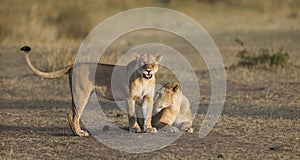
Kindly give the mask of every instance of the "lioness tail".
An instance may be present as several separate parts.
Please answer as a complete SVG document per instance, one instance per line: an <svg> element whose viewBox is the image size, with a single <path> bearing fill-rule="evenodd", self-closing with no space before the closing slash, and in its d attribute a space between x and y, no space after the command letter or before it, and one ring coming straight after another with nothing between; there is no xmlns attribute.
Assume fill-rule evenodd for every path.
<svg viewBox="0 0 300 160"><path fill-rule="evenodd" d="M31 50L32 49L28 46L25 46L21 48L20 51L23 51L25 54L25 56L27 63L31 69L36 75L46 78L55 78L60 77L68 73L72 67L73 65L74 64L64 67L64 68L57 71L51 72L44 72L39 70L33 66L31 62L29 57L29 53Z"/></svg>

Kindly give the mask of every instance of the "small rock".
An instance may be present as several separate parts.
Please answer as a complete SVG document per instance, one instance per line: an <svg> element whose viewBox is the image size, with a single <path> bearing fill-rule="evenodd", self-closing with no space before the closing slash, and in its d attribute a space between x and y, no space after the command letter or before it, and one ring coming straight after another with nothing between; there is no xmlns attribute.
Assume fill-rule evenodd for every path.
<svg viewBox="0 0 300 160"><path fill-rule="evenodd" d="M116 116L117 117L123 117L123 115L118 113Z"/></svg>
<svg viewBox="0 0 300 160"><path fill-rule="evenodd" d="M106 132L110 130L110 127L107 125L105 125L102 130L102 131Z"/></svg>
<svg viewBox="0 0 300 160"><path fill-rule="evenodd" d="M224 159L224 156L221 154L220 154L216 156L218 157L216 158L220 159Z"/></svg>
<svg viewBox="0 0 300 160"><path fill-rule="evenodd" d="M272 151L280 151L282 147L280 146L273 146L269 148L271 152Z"/></svg>

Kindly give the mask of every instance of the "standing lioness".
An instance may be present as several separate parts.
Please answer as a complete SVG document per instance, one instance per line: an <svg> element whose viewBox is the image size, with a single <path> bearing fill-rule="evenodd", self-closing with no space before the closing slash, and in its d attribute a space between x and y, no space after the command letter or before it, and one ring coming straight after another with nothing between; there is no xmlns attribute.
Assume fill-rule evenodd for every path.
<svg viewBox="0 0 300 160"><path fill-rule="evenodd" d="M155 78L154 74L158 71L158 64L162 58L160 55L155 57L148 54L140 55L136 54L136 59L132 61L126 66L119 66L96 63L81 63L74 65L70 65L58 71L52 72L43 72L34 67L31 62L29 57L30 47L24 45L20 50L26 53L25 55L27 63L33 72L38 75L45 78L53 78L60 77L66 74L69 74L70 85L72 97L72 109L68 115L68 120L72 130L73 130L74 134L81 136L89 136L88 132L81 129L79 123L80 117L89 99L91 92L95 90L101 96L108 99L125 100L127 101L127 105L129 124L129 130L132 132L140 132L141 130L137 122L135 112L135 101L138 99L142 99L142 105L143 115L145 119L143 128L145 132L156 132L156 128L153 128L151 124L151 120L153 105L153 101L155 85ZM112 79L113 71L117 71L119 79ZM116 95L113 94L112 85L115 85L114 92ZM95 74L91 72L96 71Z"/></svg>

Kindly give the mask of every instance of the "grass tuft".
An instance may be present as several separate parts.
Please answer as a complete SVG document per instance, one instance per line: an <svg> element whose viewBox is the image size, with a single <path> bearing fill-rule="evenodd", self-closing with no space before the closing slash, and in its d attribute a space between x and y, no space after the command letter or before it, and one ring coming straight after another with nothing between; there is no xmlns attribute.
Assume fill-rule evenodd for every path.
<svg viewBox="0 0 300 160"><path fill-rule="evenodd" d="M52 48L47 50L47 54L49 55L47 59L48 63L48 70L51 71L55 71L69 65L74 63L74 59L75 51L70 47L54 47Z"/></svg>
<svg viewBox="0 0 300 160"><path fill-rule="evenodd" d="M266 67L282 67L288 64L289 55L281 46L280 48L276 50L273 48L260 48L257 52L251 53L245 46L244 48L244 43L239 39L234 40L240 45L243 47L242 50L239 51L237 56L238 56L239 59L238 66L249 67L257 67L261 66Z"/></svg>

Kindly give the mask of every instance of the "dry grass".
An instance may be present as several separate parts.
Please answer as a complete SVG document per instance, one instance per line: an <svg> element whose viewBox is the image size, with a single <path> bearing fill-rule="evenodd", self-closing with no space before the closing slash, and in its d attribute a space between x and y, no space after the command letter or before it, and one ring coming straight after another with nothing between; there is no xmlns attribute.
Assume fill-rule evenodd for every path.
<svg viewBox="0 0 300 160"><path fill-rule="evenodd" d="M52 46L47 49L46 48L45 54L47 55L48 69L50 71L54 71L74 63L75 59L75 56L77 52L75 49L76 49L76 47L64 44L65 45L57 46Z"/></svg>
<svg viewBox="0 0 300 160"><path fill-rule="evenodd" d="M155 7L166 7L180 11L192 17L198 21L209 31L216 30L227 30L251 29L248 27L259 29L276 29L286 27L287 23L295 25L299 25L299 21L295 20L299 17L298 9L300 5L297 0L279 1L281 0L253 1L244 0L240 1L235 0L219 1L211 1L194 0L183 3L179 0L157 1L146 0L141 2L137 1L126 0L121 2L106 0L100 2L96 2L92 0L71 2L67 1L63 3L57 0L47 1L29 0L25 3L21 0L2 0L0 10L0 24L1 34L0 38L4 44L13 43L22 43L26 42L37 43L52 43L58 40L63 39L67 40L72 39L82 40L89 31L94 26L110 16L121 11L138 7L152 6ZM260 17L251 19L248 17ZM269 21L276 25L270 25Z"/></svg>

